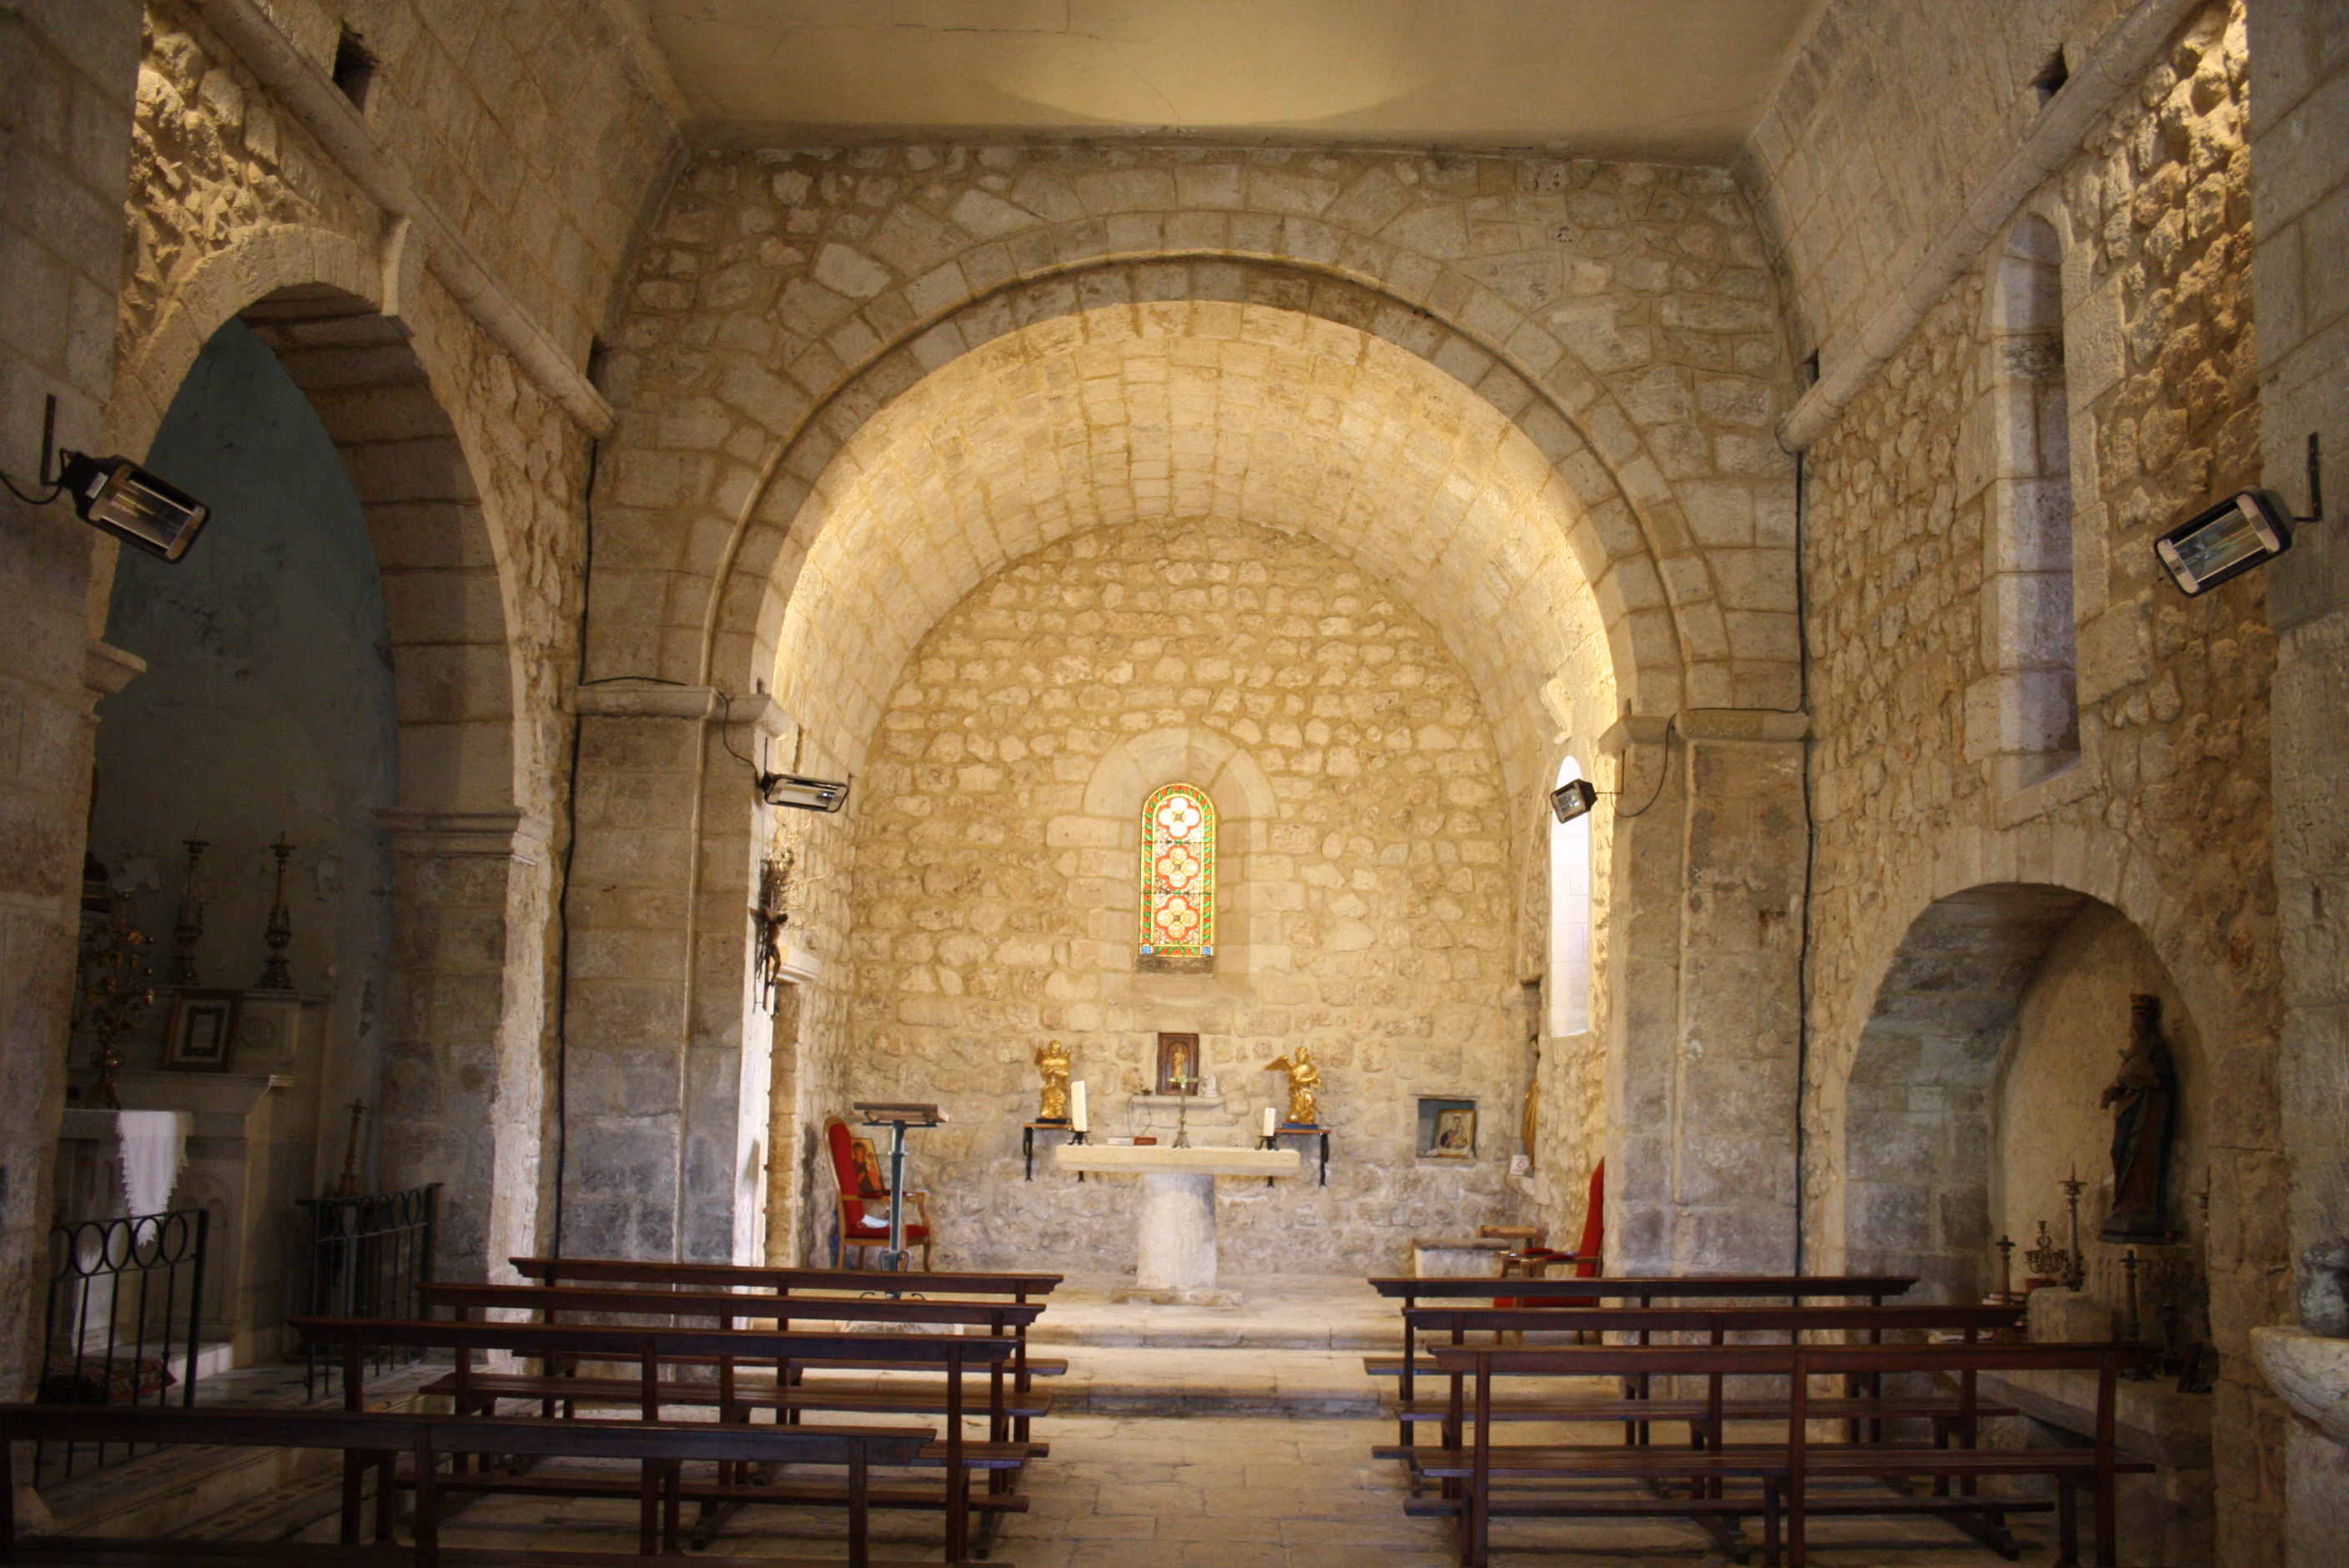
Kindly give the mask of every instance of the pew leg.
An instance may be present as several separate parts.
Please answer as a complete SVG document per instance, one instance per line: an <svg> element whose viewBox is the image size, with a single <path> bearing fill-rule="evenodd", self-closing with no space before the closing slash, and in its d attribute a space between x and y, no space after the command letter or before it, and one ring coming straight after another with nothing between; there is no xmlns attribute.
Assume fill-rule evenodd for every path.
<svg viewBox="0 0 2349 1568"><path fill-rule="evenodd" d="M2116 1534L2116 1489L2110 1484L2096 1485L2095 1498L2096 1542L2095 1560L2098 1568L2116 1568L2118 1562Z"/></svg>
<svg viewBox="0 0 2349 1568"><path fill-rule="evenodd" d="M848 1561L851 1568L867 1568L869 1516L867 1455L860 1439L851 1443L848 1468L849 1488L849 1522Z"/></svg>
<svg viewBox="0 0 2349 1568"><path fill-rule="evenodd" d="M2058 1477L2058 1551L2056 1561L2058 1568L2077 1568L2077 1499L2075 1485L2069 1478Z"/></svg>
<svg viewBox="0 0 2349 1568"><path fill-rule="evenodd" d="M377 1475L377 1493L375 1517L375 1539L379 1542L388 1543L394 1541L398 1491L397 1476L398 1456L393 1452L385 1452L374 1466Z"/></svg>
<svg viewBox="0 0 2349 1568"><path fill-rule="evenodd" d="M355 1451L347 1451L344 1455L342 1494L338 1537L341 1545L357 1545L360 1542L360 1514L363 1474L366 1462L364 1456Z"/></svg>
<svg viewBox="0 0 2349 1568"><path fill-rule="evenodd" d="M1764 1476L1763 1484L1764 1499L1764 1568L1779 1568L1781 1553L1780 1510L1783 1499L1775 1480Z"/></svg>
<svg viewBox="0 0 2349 1568"><path fill-rule="evenodd" d="M665 1463L663 1480L663 1551L673 1554L681 1553L681 1485L683 1463L679 1460L669 1460Z"/></svg>
<svg viewBox="0 0 2349 1568"><path fill-rule="evenodd" d="M640 1461L639 1508L639 1555L654 1556L658 1551L657 1475L657 1460L646 1459Z"/></svg>

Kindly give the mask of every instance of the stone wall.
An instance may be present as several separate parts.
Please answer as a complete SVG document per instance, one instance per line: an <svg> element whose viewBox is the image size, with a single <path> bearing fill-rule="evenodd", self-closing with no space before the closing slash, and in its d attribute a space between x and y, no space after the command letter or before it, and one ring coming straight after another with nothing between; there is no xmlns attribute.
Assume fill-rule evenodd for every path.
<svg viewBox="0 0 2349 1568"><path fill-rule="evenodd" d="M1866 1210L1857 1201L1869 1107L1860 1098L1915 922L1938 902L2015 883L2091 895L2118 909L2151 943L2229 1092L2210 1117L2212 1319L2229 1369L2216 1398L2221 1561L2272 1561L2277 1412L2249 1376L2246 1334L2282 1305L2284 1181L2275 1084L2278 958L2264 756L2272 645L2258 576L2188 601L2168 585L2151 556L2150 536L2261 472L2249 288L2249 155L2243 142L2245 66L2241 16L2214 5L2199 14L2070 169L2029 202L2062 240L2081 761L2037 784L2014 789L1960 696L1997 668L1997 618L1982 593L2002 548L1998 381L2012 371L1986 346L1993 315L1985 284L2002 249L1947 294L1809 456L1806 527L1818 835L1806 1212L1820 1266L1915 1233L1898 1210Z"/></svg>
<svg viewBox="0 0 2349 1568"><path fill-rule="evenodd" d="M2349 768L2349 542L2337 522L2301 529L2293 552L2269 570L2269 618L2279 636L2271 757L2276 801L2276 872L2282 931L2284 1139L2292 1161L2289 1242L2307 1303L2320 1304L2327 1293L2323 1258L2349 1237L2349 1163L2342 1133L2349 1119L2349 819L2338 784ZM2327 516L2340 519L2349 487L2341 457L2349 447L2349 274L2341 261L2349 234L2349 10L2333 0L2249 0L2252 194L2264 480L2302 514L2314 511L2305 478L2306 441L2317 434L2329 460ZM2289 1434L2290 1562L2302 1568L2330 1561L2349 1533L2349 1449L2298 1418ZM2323 1309L2306 1326L2337 1336L2349 1324Z"/></svg>
<svg viewBox="0 0 2349 1568"><path fill-rule="evenodd" d="M88 633L96 536L64 507L31 508L0 490L0 600L9 606L11 634L0 656L0 1067L14 1088L0 1117L0 1398L24 1398L34 1362L47 1258L52 1182L72 991L81 837L88 799L93 703L133 674L137 665L92 646ZM112 319L123 266L119 211L129 152L132 93L139 52L139 7L126 0L34 0L0 10L0 468L29 490L37 478L44 397L58 397L57 439L77 449L105 450L104 410L113 385Z"/></svg>
<svg viewBox="0 0 2349 1568"><path fill-rule="evenodd" d="M1196 1142L1246 1143L1285 1081L1262 1065L1303 1044L1324 1064L1323 1119L1336 1129L1330 1184L1226 1182L1221 1193L1224 1266L1236 1272L1353 1274L1403 1268L1413 1233L1458 1233L1520 1212L1502 1189L1523 1078L1508 951L1510 844L1495 758L1478 699L1426 623L1382 585L1304 539L1206 521L1089 531L1037 552L984 584L925 638L892 698L865 770L854 884L854 1035L843 1074L845 1098L938 1099L954 1121L917 1140L947 1264L1115 1271L1133 1267L1126 1184L1020 1172L1019 1123L1035 1113L1034 1049L1050 1037L1070 1045L1098 1133L1173 1132L1170 1111L1141 1108L1158 1029L1199 1032L1211 1110L1192 1130ZM1137 822L1148 791L1174 780L1207 787L1221 810L1218 944L1213 977L1135 973ZM1413 1158L1417 1095L1474 1097L1481 1113L1478 1158L1467 1166Z"/></svg>
<svg viewBox="0 0 2349 1568"><path fill-rule="evenodd" d="M2046 101L2033 84L2060 49L2074 69L2124 6L2116 0L1960 0L1928 5L1865 0L1827 0L1796 46L1736 163L1739 176L1764 218L1773 265L1779 270L1793 351L1831 362L1847 353L1870 317L1898 294L1933 240L1959 216L1981 178L2021 137Z"/></svg>

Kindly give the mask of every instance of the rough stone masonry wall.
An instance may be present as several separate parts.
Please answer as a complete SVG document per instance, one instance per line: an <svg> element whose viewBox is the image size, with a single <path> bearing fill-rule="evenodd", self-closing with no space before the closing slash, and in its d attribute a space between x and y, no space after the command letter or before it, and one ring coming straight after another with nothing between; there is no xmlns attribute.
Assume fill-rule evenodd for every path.
<svg viewBox="0 0 2349 1568"><path fill-rule="evenodd" d="M1336 1128L1330 1186L1225 1181L1219 1189L1222 1262L1231 1271L1353 1274L1403 1266L1412 1233L1459 1231L1515 1212L1502 1186L1520 1088L1504 808L1488 728L1475 696L1427 624L1389 590L1313 542L1231 522L1197 521L1091 531L1041 550L984 583L926 637L892 698L866 768L853 889L856 997L843 1097L938 1099L954 1120L917 1140L947 1266L1029 1266L1112 1272L1133 1267L1130 1182L1021 1176L1019 1124L1036 1111L1033 1051L1050 1037L1071 1046L1098 1133L1122 1135L1143 1126L1125 1103L1148 1073L1157 1029L1195 1029L1226 1109L1196 1130L1198 1142L1253 1143L1255 1118L1285 1081L1261 1065L1302 1043L1325 1065L1324 1119ZM1134 974L1133 838L1087 805L1088 785L1119 745L1169 727L1207 732L1235 746L1268 783L1274 810L1224 872L1224 898L1247 903L1247 971L1226 946L1216 981ZM1479 1158L1467 1167L1413 1160L1415 1094L1473 1095L1483 1112ZM1237 838L1242 800L1226 797L1226 836Z"/></svg>
<svg viewBox="0 0 2349 1568"><path fill-rule="evenodd" d="M2003 799L1988 761L1968 761L1964 692L1989 671L1982 585L1994 442L1982 422L1987 315L1980 272L1951 292L1810 455L1806 533L1818 836L1809 1106L1809 1227L1829 1264L1841 1237L1842 1084L1885 966L1916 915L1932 901L1981 882L2051 882L2096 894L2143 929L2192 1009L2220 1082L2212 1120L2211 1319L2228 1367L2214 1401L2221 1562L2274 1561L2282 1432L2245 1353L2248 1329L2283 1307L2285 1179L2277 1119L2277 946L2270 851L2267 717L2273 648L2257 575L2188 601L2162 580L2149 547L2152 534L2261 472L2249 285L2249 171L2242 138L2245 64L2240 16L2212 5L2179 32L2168 56L2047 197L2071 242L2064 268L2084 774L2034 802Z"/></svg>

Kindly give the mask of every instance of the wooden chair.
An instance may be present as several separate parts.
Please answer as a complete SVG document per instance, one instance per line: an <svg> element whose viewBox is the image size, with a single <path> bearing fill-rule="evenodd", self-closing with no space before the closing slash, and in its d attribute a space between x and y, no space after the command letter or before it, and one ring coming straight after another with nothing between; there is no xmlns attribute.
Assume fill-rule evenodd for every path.
<svg viewBox="0 0 2349 1568"><path fill-rule="evenodd" d="M832 1168L838 1218L838 1263L849 1264L849 1248L887 1250L890 1235L887 1177L873 1140L856 1136L848 1123L835 1116L827 1118L824 1127L826 1150ZM911 1190L905 1194L908 1218L904 1230L906 1248L920 1248L923 1273L931 1270L932 1231L926 1211L926 1192Z"/></svg>

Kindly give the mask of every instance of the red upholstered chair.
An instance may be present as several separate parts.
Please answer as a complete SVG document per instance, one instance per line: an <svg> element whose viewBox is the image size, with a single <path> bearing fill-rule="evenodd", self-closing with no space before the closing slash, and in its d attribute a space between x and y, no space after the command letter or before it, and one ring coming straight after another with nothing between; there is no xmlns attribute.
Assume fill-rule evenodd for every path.
<svg viewBox="0 0 2349 1568"><path fill-rule="evenodd" d="M826 1119L824 1132L838 1206L840 1263L854 1267L847 1255L851 1248L886 1250L889 1243L889 1195L886 1174L872 1140L856 1136L849 1125L837 1116ZM910 1191L905 1195L908 1217L904 1230L906 1247L921 1249L923 1272L929 1272L932 1235L926 1213L926 1192Z"/></svg>

